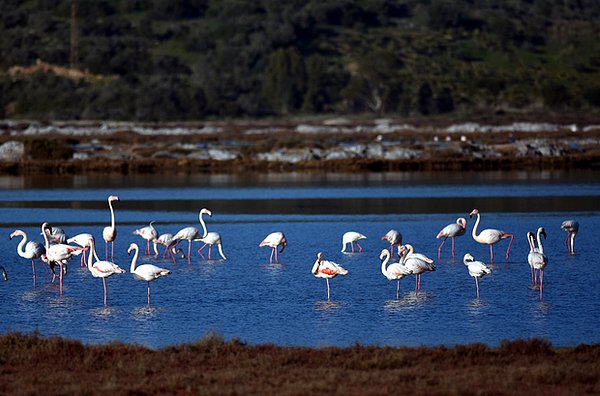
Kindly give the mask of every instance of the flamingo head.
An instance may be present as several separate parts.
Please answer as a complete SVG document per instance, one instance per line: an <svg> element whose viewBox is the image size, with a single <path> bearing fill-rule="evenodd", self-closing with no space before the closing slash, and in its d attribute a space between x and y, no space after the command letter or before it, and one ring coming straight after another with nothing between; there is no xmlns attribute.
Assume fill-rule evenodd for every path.
<svg viewBox="0 0 600 396"><path fill-rule="evenodd" d="M390 254L389 250L387 249L382 249L382 250L379 257L382 262L387 258L389 258Z"/></svg>
<svg viewBox="0 0 600 396"><path fill-rule="evenodd" d="M285 238L283 238L280 243L281 248L279 252L280 253L282 253L287 245L287 239Z"/></svg>
<svg viewBox="0 0 600 396"><path fill-rule="evenodd" d="M467 221L466 219L461 217L457 219L457 224L461 226L464 229L466 229Z"/></svg>
<svg viewBox="0 0 600 396"><path fill-rule="evenodd" d="M465 265L468 265L469 263L474 261L474 258L470 253L466 253L463 258L463 261Z"/></svg>
<svg viewBox="0 0 600 396"><path fill-rule="evenodd" d="M538 233L539 231L540 235L543 235L544 239L547 239L547 236L544 228L542 227L541 227L538 229Z"/></svg>
<svg viewBox="0 0 600 396"><path fill-rule="evenodd" d="M119 197L117 196L112 195L108 197L108 202L116 201L120 201Z"/></svg>
<svg viewBox="0 0 600 396"><path fill-rule="evenodd" d="M209 209L205 208L204 208L200 210L200 216L204 215L202 214L206 214L210 217L212 217L212 213Z"/></svg>
<svg viewBox="0 0 600 396"><path fill-rule="evenodd" d="M470 218L475 215L479 213L478 209L474 209L470 212L469 216Z"/></svg>
<svg viewBox="0 0 600 396"><path fill-rule="evenodd" d="M131 253L131 251L139 249L137 245L135 243L131 243L127 251L128 255L132 254Z"/></svg>
<svg viewBox="0 0 600 396"><path fill-rule="evenodd" d="M321 252L317 253L317 262L319 262L320 263L323 259L323 254L324 253Z"/></svg>
<svg viewBox="0 0 600 396"><path fill-rule="evenodd" d="M11 240L16 236L20 236L24 235L24 232L20 230L15 230L12 234L11 232L9 239Z"/></svg>

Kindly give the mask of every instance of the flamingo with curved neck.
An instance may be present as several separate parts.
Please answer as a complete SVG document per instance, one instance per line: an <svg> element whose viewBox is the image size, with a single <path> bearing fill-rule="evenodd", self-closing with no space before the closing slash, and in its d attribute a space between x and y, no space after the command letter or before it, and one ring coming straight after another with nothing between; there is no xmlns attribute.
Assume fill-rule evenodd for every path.
<svg viewBox="0 0 600 396"><path fill-rule="evenodd" d="M98 277L102 278L103 282L104 296L104 305L107 305L107 296L106 279L114 274L127 272L114 263L106 260L99 260L95 249L94 238L90 238L88 243L90 251L87 266L88 264L88 269L94 277ZM95 257L96 262L92 262Z"/></svg>
<svg viewBox="0 0 600 396"><path fill-rule="evenodd" d="M149 306L150 304L150 282L161 277L171 274L170 270L158 267L154 265L148 264L144 264L137 266L137 262L139 254L139 248L136 243L132 243L129 247L127 252L131 255L131 251L134 251L134 255L131 262L130 271L136 281L147 281L147 300Z"/></svg>
<svg viewBox="0 0 600 396"><path fill-rule="evenodd" d="M206 208L202 208L199 213L199 220L202 226L203 230L203 237L195 239L200 241L205 244L197 251L202 256L201 252L207 245L209 246L208 257L209 261L211 258L211 251L213 245L217 245L219 253L223 260L226 260L227 258L224 254L222 246L222 243L220 234L216 232L208 232L206 225L203 218L203 214L207 214L212 217L212 212Z"/></svg>
<svg viewBox="0 0 600 396"><path fill-rule="evenodd" d="M388 265L391 255L388 249L383 249L380 254L381 266L381 271L384 276L389 280L397 280L397 289L396 298L399 299L400 284L400 280L406 276L411 274L411 271L402 264L398 262L399 263L392 263Z"/></svg>
<svg viewBox="0 0 600 396"><path fill-rule="evenodd" d="M410 272L416 276L416 292L420 290L420 278L421 274L427 271L435 271L436 269L433 260L422 254L414 252L414 247L410 244L409 244L399 246L399 251L400 261Z"/></svg>
<svg viewBox="0 0 600 396"><path fill-rule="evenodd" d="M511 246L514 239L514 235L501 230L495 229L484 229L478 235L477 232L478 227L481 218L478 209L473 209L470 214L470 217L477 214L477 219L473 228L472 232L472 236L475 241L482 244L488 244L490 249L490 258L493 263L494 259L493 250L493 245L504 239L511 238L506 252L506 260L508 260Z"/></svg>
<svg viewBox="0 0 600 396"><path fill-rule="evenodd" d="M115 223L115 216L113 207L112 202L115 201L119 201L119 197L112 195L108 197L108 203L111 214L111 225L104 228L103 231L103 238L106 243L106 260L108 260L108 247L109 241L111 244L111 259L114 260L114 242L116 238L117 234Z"/></svg>
<svg viewBox="0 0 600 396"><path fill-rule="evenodd" d="M567 247L567 252L570 254L575 254L574 249L574 240L579 228L579 223L574 220L566 220L561 223L561 228L567 232L567 237L564 242Z"/></svg>
<svg viewBox="0 0 600 396"><path fill-rule="evenodd" d="M451 238L452 244L452 257L455 258L455 237L461 236L466 233L466 226L467 222L466 219L461 217L457 219L455 223L452 223L446 226L438 233L436 237L437 239L444 238L442 242L438 248L438 260L441 256L441 250L445 243L448 238Z"/></svg>
<svg viewBox="0 0 600 396"><path fill-rule="evenodd" d="M34 241L29 241L25 232L21 230L15 230L10 236L11 241L14 236L21 236L22 238L17 247L17 252L20 257L28 259L31 259L33 277L34 289L36 285L36 276L35 265L34 260L43 256L46 252L45 247L39 243Z"/></svg>
<svg viewBox="0 0 600 396"><path fill-rule="evenodd" d="M82 254L83 248L62 244L58 244L50 245L46 229L50 228L49 224L46 222L42 224L42 235L44 236L46 253L45 255L47 262L51 265L58 265L60 270L59 278L60 288L60 294L62 294L63 287L63 278L64 266L70 259L74 255ZM42 256L42 260L44 260L44 256Z"/></svg>
<svg viewBox="0 0 600 396"><path fill-rule="evenodd" d="M317 259L314 264L311 271L314 276L326 279L327 287L327 298L330 302L330 290L329 279L336 277L338 275L347 275L348 271L337 263L327 260L323 260L323 253L319 252L317 255Z"/></svg>
<svg viewBox="0 0 600 396"><path fill-rule="evenodd" d="M267 246L272 248L270 259L270 265L273 261L273 255L275 255L275 262L278 263L278 254L277 247L281 246L279 253L282 253L287 245L287 240L283 232L273 232L268 235L259 243L259 247Z"/></svg>

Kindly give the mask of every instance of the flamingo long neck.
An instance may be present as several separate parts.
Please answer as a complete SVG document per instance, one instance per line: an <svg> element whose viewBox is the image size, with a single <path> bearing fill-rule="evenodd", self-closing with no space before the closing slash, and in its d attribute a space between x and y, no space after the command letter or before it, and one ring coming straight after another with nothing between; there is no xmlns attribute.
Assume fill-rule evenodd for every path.
<svg viewBox="0 0 600 396"><path fill-rule="evenodd" d="M95 254L95 245L93 241L90 241L89 245L89 249L90 251L88 260L87 264L88 266L88 270L92 271L92 265ZM97 254L96 257L97 261L99 261L97 258Z"/></svg>
<svg viewBox="0 0 600 396"><path fill-rule="evenodd" d="M19 256L24 257L26 253L24 248L27 241L27 237L25 233L20 233L17 235L22 237L22 238L17 247L17 251L19 255Z"/></svg>
<svg viewBox="0 0 600 396"><path fill-rule="evenodd" d="M527 239L530 246L530 253L533 253L535 249L534 244L533 236L532 234L528 234Z"/></svg>
<svg viewBox="0 0 600 396"><path fill-rule="evenodd" d="M472 235L473 239L478 240L477 229L480 222L480 215L481 214L477 213L477 218L472 231Z"/></svg>
<svg viewBox="0 0 600 396"><path fill-rule="evenodd" d="M387 265L390 259L389 251L387 255L386 253L384 260L382 262L381 267L381 271L383 274L383 275L387 277Z"/></svg>
<svg viewBox="0 0 600 396"><path fill-rule="evenodd" d="M537 241L539 252L543 254L544 252L543 246L542 244L541 233L538 229L537 236Z"/></svg>
<svg viewBox="0 0 600 396"><path fill-rule="evenodd" d="M204 238L206 237L208 233L206 225L203 219L203 214L201 211L199 215L199 220L202 226L203 230L203 234L202 238Z"/></svg>
<svg viewBox="0 0 600 396"><path fill-rule="evenodd" d="M113 208L112 204L112 200L109 200L108 202L110 211L111 213L111 228L115 229L115 217Z"/></svg>
<svg viewBox="0 0 600 396"><path fill-rule="evenodd" d="M45 229L44 225L42 225L42 234L44 238L45 244L45 248L47 252L48 250L50 245L49 244L48 236Z"/></svg>
<svg viewBox="0 0 600 396"><path fill-rule="evenodd" d="M139 249L136 244L134 251L134 256L133 256L130 268L130 272L134 274L135 270L138 258L139 253Z"/></svg>

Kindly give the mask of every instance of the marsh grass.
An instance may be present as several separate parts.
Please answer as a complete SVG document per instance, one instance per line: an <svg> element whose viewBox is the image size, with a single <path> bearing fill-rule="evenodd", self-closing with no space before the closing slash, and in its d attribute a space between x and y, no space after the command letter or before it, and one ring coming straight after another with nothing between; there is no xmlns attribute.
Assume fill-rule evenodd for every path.
<svg viewBox="0 0 600 396"><path fill-rule="evenodd" d="M0 395L57 394L226 394L275 394L282 395L327 394L362 395L399 393L403 394L510 395L540 394L575 395L600 392L600 345L583 345L573 348L554 348L548 341L539 339L503 341L497 349L479 343L449 347L378 347L357 345L345 348L316 348L282 347L268 344L252 346L235 339L228 341L212 331L196 342L174 346L159 350L152 350L141 346L118 343L88 346L76 341L55 337L43 337L39 334L8 333L0 337Z"/></svg>

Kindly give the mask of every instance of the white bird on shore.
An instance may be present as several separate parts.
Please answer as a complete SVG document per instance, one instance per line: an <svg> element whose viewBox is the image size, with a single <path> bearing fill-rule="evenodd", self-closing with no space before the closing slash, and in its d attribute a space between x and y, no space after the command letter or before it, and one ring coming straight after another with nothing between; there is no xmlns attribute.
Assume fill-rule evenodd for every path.
<svg viewBox="0 0 600 396"><path fill-rule="evenodd" d="M359 252L362 252L362 246L357 242L362 239L366 239L368 238L364 235L360 233L352 231L351 231L344 233L342 239L342 248L341 252L346 252L346 248L348 243L350 243L351 247L351 252L354 253L354 244L355 242L359 249Z"/></svg>
<svg viewBox="0 0 600 396"><path fill-rule="evenodd" d="M475 278L477 294L478 299L480 295L478 283L478 279L488 274L492 274L492 270L481 261L475 261L474 257L468 253L463 257L463 262L468 268L469 275Z"/></svg>

